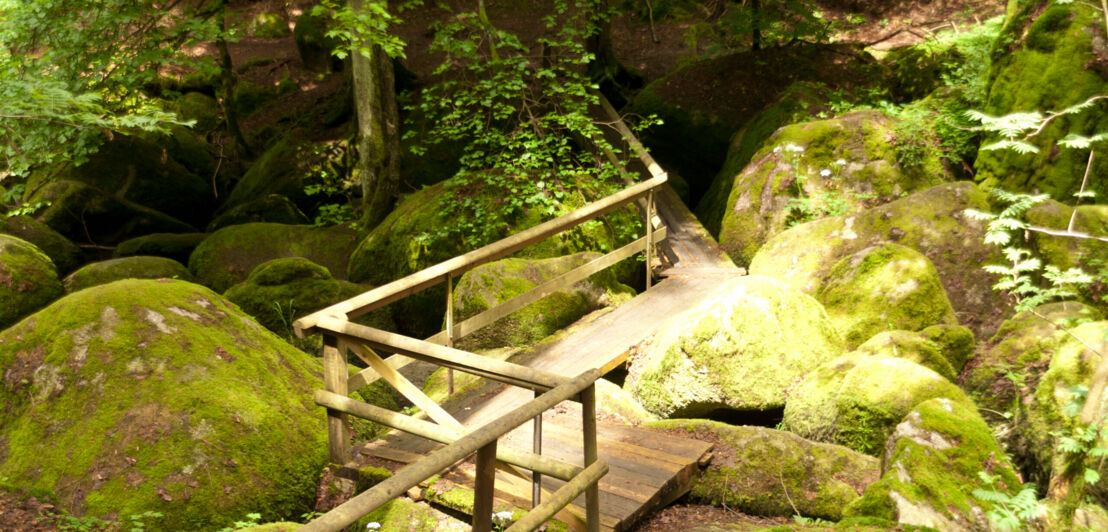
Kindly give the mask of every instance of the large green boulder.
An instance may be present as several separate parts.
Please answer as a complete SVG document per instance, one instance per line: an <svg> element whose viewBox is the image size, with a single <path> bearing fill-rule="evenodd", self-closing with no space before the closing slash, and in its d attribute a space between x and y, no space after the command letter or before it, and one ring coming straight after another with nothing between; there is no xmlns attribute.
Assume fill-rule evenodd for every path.
<svg viewBox="0 0 1108 532"><path fill-rule="evenodd" d="M89 263L64 278L62 282L67 294L93 286L105 284L124 279L177 279L187 281L192 281L192 275L184 265L177 261L163 257L149 256L132 256Z"/></svg>
<svg viewBox="0 0 1108 532"><path fill-rule="evenodd" d="M648 427L674 432L685 431L687 437L709 441L715 444L711 463L693 482L689 497L694 500L759 516L789 516L797 515L832 520L840 520L844 508L860 496L868 485L879 478L881 465L878 459L855 452L843 446L812 442L787 432L760 427L731 425L707 420L674 419L648 423Z"/></svg>
<svg viewBox="0 0 1108 532"><path fill-rule="evenodd" d="M301 257L272 259L255 267L246 280L229 288L224 294L226 298L237 304L245 312L256 318L260 324L279 334L292 335L292 322L301 317L366 291L371 287L334 279L328 269ZM357 320L377 328L391 330L395 328L388 307L371 312Z"/></svg>
<svg viewBox="0 0 1108 532"><path fill-rule="evenodd" d="M997 491L1012 497L1021 488L1018 474L992 435L990 429L971 404L943 398L935 398L916 405L895 428L885 447L881 479L867 487L864 496L846 508L845 514L849 516L870 516L894 520L906 524L932 527L938 530L968 532L993 529L984 513L993 508L993 503L974 497L973 490ZM981 472L997 478L991 486L980 478Z"/></svg>
<svg viewBox="0 0 1108 532"><path fill-rule="evenodd" d="M956 381L960 368L956 370L939 345L917 332L901 330L894 330L878 333L856 348L855 353L870 356L901 358L906 359L933 370L952 382Z"/></svg>
<svg viewBox="0 0 1108 532"><path fill-rule="evenodd" d="M1062 437L1074 437L1074 431L1083 426L1077 416L1087 399L1083 394L1088 393L1095 372L1102 359L1105 339L1108 334L1108 321L1089 322L1069 328L1064 336L1058 336L1058 345L1051 358L1048 367L1034 388L1033 399L1020 403L1020 418L1027 421L1017 428L1028 448L1020 450L1027 454L1034 465L1031 471L1032 480L1046 486L1048 479L1064 470L1073 456L1058 448ZM1093 412L1093 424L1102 428L1108 418L1108 393L1101 396ZM1089 494L1101 505L1108 503L1108 486L1098 483L1087 487ZM1108 465L1098 457L1090 457L1086 466L1097 470L1102 477L1108 475ZM1108 438L1096 438L1095 446L1108 449Z"/></svg>
<svg viewBox="0 0 1108 532"><path fill-rule="evenodd" d="M982 407L994 411L1015 413L1019 403L1033 395L1034 389L1057 352L1065 343L1066 334L1059 326L1072 327L1084 322L1102 319L1102 313L1082 303L1070 301L1043 304L1030 311L1020 312L1003 323L993 337L979 346L968 364L962 377L962 386Z"/></svg>
<svg viewBox="0 0 1108 532"><path fill-rule="evenodd" d="M934 266L926 256L911 248L891 243L885 243L864 249L842 259L831 268L816 297L824 306L831 320L842 334L849 350L853 349L877 333L893 329L918 331L935 324L956 324L954 312Z"/></svg>
<svg viewBox="0 0 1108 532"><path fill-rule="evenodd" d="M955 384L934 371L907 359L864 355L855 353L834 360L809 373L789 390L782 426L788 430L808 439L839 444L870 455L879 456L894 427L918 404L929 399L940 397L971 405L970 401Z"/></svg>
<svg viewBox="0 0 1108 532"><path fill-rule="evenodd" d="M48 256L32 244L16 237L0 234L0 331L26 315L46 305L63 294L63 289L54 265Z"/></svg>
<svg viewBox="0 0 1108 532"><path fill-rule="evenodd" d="M321 469L327 460L327 435L322 411L312 403L312 392L321 387L321 366L312 358L286 344L207 288L181 281L124 280L71 294L0 334L0 404L0 476L9 482L52 495L59 507L73 515L123 520L149 511L163 514L149 525L158 530L216 530L251 512L261 513L264 520L296 517L311 509Z"/></svg>
<svg viewBox="0 0 1108 532"><path fill-rule="evenodd" d="M139 256L157 256L169 258L184 264L188 263L191 253L208 235L204 233L152 233L127 240L119 243L113 253L114 257Z"/></svg>
<svg viewBox="0 0 1108 532"><path fill-rule="evenodd" d="M47 225L25 215L0 219L0 234L7 234L21 239L33 244L50 257L57 268L58 274L63 275L76 269L83 261L83 253L78 246Z"/></svg>
<svg viewBox="0 0 1108 532"><path fill-rule="evenodd" d="M676 316L632 352L628 377L624 385L648 410L662 417L698 417L718 409L755 411L780 408L786 404L786 396L791 385L804 375L843 353L843 342L821 306L816 300L774 279L757 276L745 276L723 282L717 291L694 308Z"/></svg>
<svg viewBox="0 0 1108 532"><path fill-rule="evenodd" d="M79 243L90 242L101 245L109 245L150 233L193 233L197 231L195 227L167 214L119 197L86 184L70 180L59 180L45 185L30 196L29 201L33 203L41 202L49 205L37 216L47 225L70 240Z"/></svg>
<svg viewBox="0 0 1108 532"><path fill-rule="evenodd" d="M215 232L198 245L189 258L189 268L200 283L217 291L225 291L233 285L245 280L254 268L269 260L288 257L302 257L322 266L338 278L343 280L349 258L357 243L357 236L354 231L341 227L319 227L265 223L252 223L230 226Z"/></svg>
<svg viewBox="0 0 1108 532"><path fill-rule="evenodd" d="M214 232L225 227L249 223L266 222L293 225L302 225L307 224L311 222L292 201L286 197L278 194L270 194L265 196L238 204L224 211L212 220L207 227L207 232Z"/></svg>
<svg viewBox="0 0 1108 532"><path fill-rule="evenodd" d="M334 143L309 143L290 136L278 141L264 152L249 168L231 191L217 215L223 215L237 207L257 211L257 204L253 207L239 207L252 202L265 201L274 194L288 198L301 212L312 215L320 202L338 200L319 194L309 197L305 187L325 173L336 176L345 170L336 167L342 165L341 149Z"/></svg>
<svg viewBox="0 0 1108 532"><path fill-rule="evenodd" d="M1056 112L1108 91L1108 71L1104 66L1108 51L1108 43L1104 39L1104 18L1098 6L1075 1L1065 3L1036 0L1013 4L998 40L997 54L990 72L988 95L983 111L993 117L1018 112ZM1096 105L1081 112L1053 121L1029 141L1040 150L1033 154L1022 154L1009 150L980 150L975 165L977 179L989 186L999 186L1010 191L1037 191L1050 194L1056 200L1069 201L1080 188L1088 161L1088 150L1056 147L1058 141L1070 133L1088 136L1108 130L1108 112L1103 105ZM1108 181L1095 179L1088 183L1100 198L1108 196ZM1097 157L1090 175L1108 175L1108 159ZM986 138L984 144L998 139Z"/></svg>
<svg viewBox="0 0 1108 532"><path fill-rule="evenodd" d="M887 203L911 192L952 180L936 153L931 152L911 166L899 164L895 146L887 140L893 136L894 120L878 111L856 111L831 119L811 121L782 127L759 149L747 166L724 167L732 184L724 205L718 236L721 246L742 266L748 265L758 249L770 238L795 224L827 216L857 213L872 206Z"/></svg>
<svg viewBox="0 0 1108 532"><path fill-rule="evenodd" d="M351 281L382 285L503 238L556 216L568 213L613 192L615 187L583 175L580 180L563 182L550 192L555 201L551 206L505 206L506 193L501 187L489 185L483 175L459 174L450 179L425 188L404 198L390 214L364 237L350 258L348 276ZM608 253L631 241L641 230L641 220L632 207L626 207L532 245L514 255L518 258L548 258L588 251ZM396 302L398 324L407 335L426 337L441 330L446 299L444 287L436 286ZM613 267L618 280L629 283L638 265L631 259Z"/></svg>
<svg viewBox="0 0 1108 532"><path fill-rule="evenodd" d="M633 290L617 281L611 270L604 270L582 281L555 292L455 342L461 349L474 350L509 346L520 347L534 343L575 321L585 314L603 307L618 304L634 296ZM585 252L577 254L536 260L510 258L482 265L464 274L458 281L454 293L455 321L459 322L507 301L599 257L598 253Z"/></svg>
<svg viewBox="0 0 1108 532"><path fill-rule="evenodd" d="M798 225L772 238L758 251L749 268L752 274L771 276L811 294L817 294L829 274L839 261L869 247L891 242L917 250L932 262L960 323L970 328L978 336L990 336L1010 312L1010 305L1003 295L991 289L996 279L981 268L984 264L1005 262L994 246L984 244L984 223L965 217L964 210L968 208L987 211L989 207L986 195L970 182L955 182L936 186L857 214L829 217Z"/></svg>

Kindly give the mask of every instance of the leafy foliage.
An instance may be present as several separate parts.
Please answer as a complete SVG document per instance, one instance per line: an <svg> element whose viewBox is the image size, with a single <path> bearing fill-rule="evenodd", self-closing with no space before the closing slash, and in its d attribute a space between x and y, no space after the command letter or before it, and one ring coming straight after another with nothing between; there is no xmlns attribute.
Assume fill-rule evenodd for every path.
<svg viewBox="0 0 1108 532"><path fill-rule="evenodd" d="M758 2L749 2L735 3L720 22L722 29L735 36L747 36L758 30L761 34L762 46L782 46L801 41L816 42L826 42L830 40L834 27L811 0L762 0Z"/></svg>
<svg viewBox="0 0 1108 532"><path fill-rule="evenodd" d="M367 0L360 2L356 6L351 2L340 2L336 0L324 0L312 8L314 15L330 14L336 24L326 32L327 37L336 38L344 44L333 51L334 55L342 59L353 53L358 53L370 58L370 48L377 44L391 57L404 57L405 42L396 35L388 33L390 26L401 23L402 19L389 11L387 3L383 0ZM399 5L398 10L408 9L422 4L420 0L408 0Z"/></svg>
<svg viewBox="0 0 1108 532"><path fill-rule="evenodd" d="M984 471L980 471L977 476L991 489L976 489L971 493L978 499L992 503L993 507L986 514L992 524L996 529L1004 531L1014 531L1026 529L1030 523L1039 518L1044 512L1037 499L1035 485L1031 483L1024 484L1021 490L1015 495L1010 495L1001 489L997 489L998 476L989 474Z"/></svg>

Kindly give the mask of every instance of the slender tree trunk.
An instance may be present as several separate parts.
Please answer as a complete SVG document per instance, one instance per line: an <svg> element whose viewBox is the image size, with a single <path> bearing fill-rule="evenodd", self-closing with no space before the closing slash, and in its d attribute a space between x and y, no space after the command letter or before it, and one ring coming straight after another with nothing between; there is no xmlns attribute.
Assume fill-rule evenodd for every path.
<svg viewBox="0 0 1108 532"><path fill-rule="evenodd" d="M220 27L221 31L216 43L220 56L221 71L220 76L220 98L222 105L225 123L227 130L241 150L243 155L251 157L253 153L240 128L235 93L237 81L233 71L233 65L226 41L223 35L227 31L226 16L226 9L228 0L221 0L217 7Z"/></svg>
<svg viewBox="0 0 1108 532"><path fill-rule="evenodd" d="M368 56L358 53L351 54L351 59L357 124L358 170L360 176L363 198L363 213L361 219L363 227L369 228L380 222L390 211L398 189L399 173L399 148L398 131L399 121L395 93L392 60L379 46L373 45L370 49ZM361 10L364 0L350 0L354 10Z"/></svg>

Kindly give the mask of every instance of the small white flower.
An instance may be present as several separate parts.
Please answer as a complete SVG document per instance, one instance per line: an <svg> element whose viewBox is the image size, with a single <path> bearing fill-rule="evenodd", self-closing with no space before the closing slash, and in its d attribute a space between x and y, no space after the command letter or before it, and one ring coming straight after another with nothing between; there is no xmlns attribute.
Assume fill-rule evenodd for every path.
<svg viewBox="0 0 1108 532"><path fill-rule="evenodd" d="M781 146L778 146L773 149L773 153L780 153L781 149Z"/></svg>
<svg viewBox="0 0 1108 532"><path fill-rule="evenodd" d="M513 514L509 511L501 511L492 514L492 520L494 525L501 527L505 527L512 523L513 519L512 520Z"/></svg>
<svg viewBox="0 0 1108 532"><path fill-rule="evenodd" d="M819 174L823 177L829 177L832 173L830 169L822 169Z"/></svg>
<svg viewBox="0 0 1108 532"><path fill-rule="evenodd" d="M799 153L804 151L804 148L795 144L790 143L784 147L788 151Z"/></svg>
<svg viewBox="0 0 1108 532"><path fill-rule="evenodd" d="M380 523L376 522L369 522L366 526L367 531L368 530L380 530L382 525Z"/></svg>
<svg viewBox="0 0 1108 532"><path fill-rule="evenodd" d="M840 158L833 163L834 165L841 166L846 164L846 162L845 160Z"/></svg>

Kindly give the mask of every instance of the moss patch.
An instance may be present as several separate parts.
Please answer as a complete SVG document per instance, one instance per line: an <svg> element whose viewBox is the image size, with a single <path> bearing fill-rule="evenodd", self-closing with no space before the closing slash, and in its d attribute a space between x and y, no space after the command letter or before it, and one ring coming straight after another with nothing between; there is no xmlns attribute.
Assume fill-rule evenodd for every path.
<svg viewBox="0 0 1108 532"><path fill-rule="evenodd" d="M0 475L24 486L50 491L71 514L112 518L155 511L165 514L157 525L168 530L211 529L230 524L232 517L258 511L266 521L299 515L310 508L327 451L324 417L310 396L321 384L319 363L281 341L217 295L200 286L180 281L125 280L76 292L0 334L0 367L4 376L0 399L4 406L0 426L8 451L0 464Z"/></svg>
<svg viewBox="0 0 1108 532"><path fill-rule="evenodd" d="M785 404L786 389L799 377L842 353L842 340L817 301L768 277L748 276L729 281L697 307L673 318L672 326L651 337L633 351L629 375L624 387L650 411L662 417L701 415L718 408L760 410L780 407Z"/></svg>
<svg viewBox="0 0 1108 532"><path fill-rule="evenodd" d="M68 276L62 281L67 294L90 287L124 279L158 279L162 278L192 281L192 275L184 265L174 260L162 257L142 256L132 256L91 263L79 269Z"/></svg>
<svg viewBox="0 0 1108 532"><path fill-rule="evenodd" d="M906 359L933 370L952 382L956 382L957 374L951 363L945 356L940 346L922 335L911 331L896 330L878 333L857 348L856 353L872 356L881 356Z"/></svg>
<svg viewBox="0 0 1108 532"><path fill-rule="evenodd" d="M0 234L6 234L19 238L36 246L52 260L56 267L59 275L64 275L76 269L83 261L83 252L73 243L47 225L28 216L14 216L0 220Z"/></svg>
<svg viewBox="0 0 1108 532"><path fill-rule="evenodd" d="M63 294L63 290L53 263L49 257L32 244L16 237L0 234L0 329L4 329L26 315L46 305Z"/></svg>

